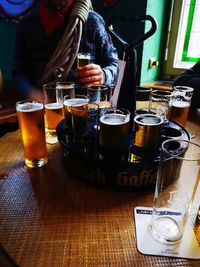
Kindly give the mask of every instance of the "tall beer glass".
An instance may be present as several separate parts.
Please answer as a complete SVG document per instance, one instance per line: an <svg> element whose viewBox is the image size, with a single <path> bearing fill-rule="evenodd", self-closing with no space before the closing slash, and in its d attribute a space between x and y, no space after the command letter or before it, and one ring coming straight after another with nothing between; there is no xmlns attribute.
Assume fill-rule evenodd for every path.
<svg viewBox="0 0 200 267"><path fill-rule="evenodd" d="M200 176L200 168L199 164L200 160L200 147L199 145L189 141L176 139L177 140L169 139L162 143L160 154L159 169L158 167L157 179L153 204L152 219L150 223L150 229L154 238L163 243L168 244L174 244L181 240L184 233L185 226L188 218L188 215L198 187ZM188 240L188 245L192 247L191 240ZM189 234L186 238L192 237Z"/></svg>
<svg viewBox="0 0 200 267"><path fill-rule="evenodd" d="M128 147L128 136L130 116L130 112L125 109L109 108L108 109L104 109L100 118L100 123L99 146L99 154L100 158L107 158L110 160L114 159L118 160L123 161L125 160L126 154Z"/></svg>
<svg viewBox="0 0 200 267"><path fill-rule="evenodd" d="M170 102L170 105L169 118L184 126L185 126L187 119L191 102L194 89L190 87L182 86L175 86L173 89L172 98Z"/></svg>
<svg viewBox="0 0 200 267"><path fill-rule="evenodd" d="M28 167L40 167L44 165L47 161L47 155L45 135L44 114L44 107L42 103L38 101L20 101L22 102L17 102L16 107L18 118L21 133L23 148L24 150L25 162Z"/></svg>
<svg viewBox="0 0 200 267"><path fill-rule="evenodd" d="M56 128L58 124L63 118L63 97L62 90L56 88L56 84L52 83L48 84L43 85L44 102L45 108L45 115L46 135L46 141L51 144L57 142Z"/></svg>

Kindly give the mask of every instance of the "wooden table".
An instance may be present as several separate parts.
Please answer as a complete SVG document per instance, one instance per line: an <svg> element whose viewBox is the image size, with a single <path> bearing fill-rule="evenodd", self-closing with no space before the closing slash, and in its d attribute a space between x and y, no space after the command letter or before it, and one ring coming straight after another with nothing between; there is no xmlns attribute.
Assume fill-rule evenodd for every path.
<svg viewBox="0 0 200 267"><path fill-rule="evenodd" d="M142 255L137 251L133 209L137 206L152 206L153 192L119 192L96 187L86 183L82 180L74 177L68 173L64 163L60 145L48 145L49 162L46 166L36 169L29 169L24 166L20 135L19 131L6 134L0 140L0 242L18 265L22 267L33 267L96 266L196 266L200 266L200 261L183 259ZM186 126L194 137L193 140L200 143L200 112L196 112L190 118ZM194 226L199 243L200 241L200 226ZM199 203L200 196L194 204L195 208ZM196 215L194 212L191 218L193 222Z"/></svg>

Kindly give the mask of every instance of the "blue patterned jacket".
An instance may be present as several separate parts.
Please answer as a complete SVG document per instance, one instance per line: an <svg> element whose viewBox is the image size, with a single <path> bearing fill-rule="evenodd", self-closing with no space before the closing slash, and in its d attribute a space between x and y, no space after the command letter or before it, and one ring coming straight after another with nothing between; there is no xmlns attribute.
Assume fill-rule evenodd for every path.
<svg viewBox="0 0 200 267"><path fill-rule="evenodd" d="M65 24L57 30L49 37L46 36L42 25L38 10L37 10L27 17L19 24L16 42L15 63L13 70L13 77L15 85L21 98L23 98L34 88L38 88L37 84L41 77L44 69L47 63L56 47L56 46L63 34L65 29ZM102 17L94 11L90 11L87 22L84 24L83 29L79 52L89 52L91 55L92 62L100 65L104 73L105 79L105 85L113 84L116 81L118 72L118 57L116 49L113 45L110 35L107 32L105 28L105 23ZM66 79L68 81L78 82L78 78L75 71L76 65L74 62L74 66Z"/></svg>

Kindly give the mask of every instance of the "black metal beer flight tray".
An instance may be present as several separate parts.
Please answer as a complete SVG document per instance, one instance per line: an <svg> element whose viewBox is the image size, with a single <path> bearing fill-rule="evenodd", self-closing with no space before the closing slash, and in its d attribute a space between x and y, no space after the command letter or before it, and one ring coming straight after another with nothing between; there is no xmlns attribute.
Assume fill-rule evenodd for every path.
<svg viewBox="0 0 200 267"><path fill-rule="evenodd" d="M159 159L159 150L156 155L149 156L147 152L147 157L138 157L136 156L134 160L130 160L130 156L132 152L132 134L129 135L129 141L128 146L123 158L115 158L114 154L108 154L107 157L101 157L98 144L98 129L94 129L85 136L84 143L78 144L73 141L69 142L66 138L67 132L64 121L63 119L57 126L57 132L58 140L61 145L66 166L66 167L72 174L85 181L91 184L104 187L115 190L126 191L153 190L155 187L156 177ZM187 130L179 124L171 120L165 120L161 132L161 143L170 138L186 140L190 140L190 136Z"/></svg>

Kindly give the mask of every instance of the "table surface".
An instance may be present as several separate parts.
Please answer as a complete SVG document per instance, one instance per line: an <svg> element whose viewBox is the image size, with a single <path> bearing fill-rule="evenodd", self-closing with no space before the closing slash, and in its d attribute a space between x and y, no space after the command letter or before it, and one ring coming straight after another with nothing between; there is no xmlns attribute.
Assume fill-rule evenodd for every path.
<svg viewBox="0 0 200 267"><path fill-rule="evenodd" d="M48 151L49 161L44 167L36 169L29 169L24 166L20 134L19 130L5 135L0 139L0 243L19 266L43 266L48 267L81 266L200 266L200 261L165 257L142 255L137 249L134 217L133 212L135 206L146 206L151 207L154 192L122 192L96 187L72 176L65 167L60 144L48 145ZM190 114L186 127L191 134L194 141L200 143L200 110ZM190 218L200 244L200 227L194 223L196 215L193 211ZM196 207L200 203L199 198L194 201L192 210L196 211Z"/></svg>

